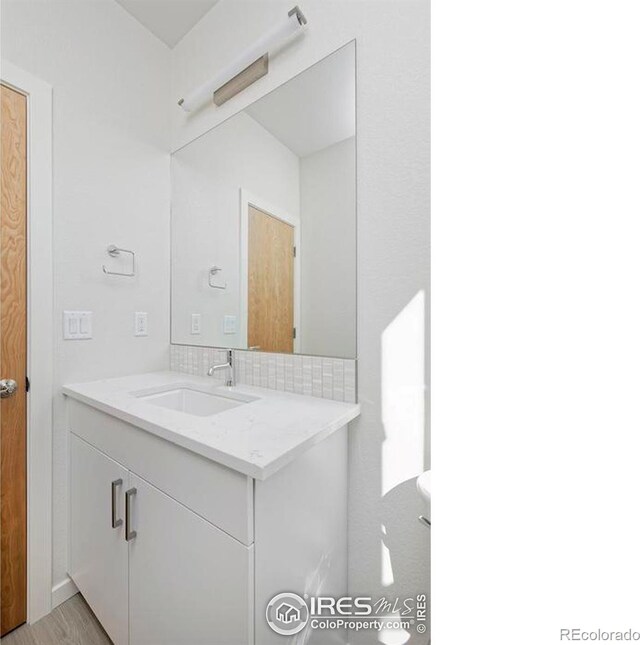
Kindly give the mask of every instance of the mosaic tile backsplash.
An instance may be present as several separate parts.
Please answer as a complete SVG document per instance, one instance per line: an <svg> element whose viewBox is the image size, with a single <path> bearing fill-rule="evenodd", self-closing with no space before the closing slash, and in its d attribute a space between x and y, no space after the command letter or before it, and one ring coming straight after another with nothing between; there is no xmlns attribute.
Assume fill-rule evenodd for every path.
<svg viewBox="0 0 640 645"><path fill-rule="evenodd" d="M356 360L234 350L236 379L239 383L323 398L354 403L356 402ZM190 374L204 376L211 365L226 362L226 350L182 345L171 345L171 370ZM222 382L226 379L226 372L222 369L213 378Z"/></svg>

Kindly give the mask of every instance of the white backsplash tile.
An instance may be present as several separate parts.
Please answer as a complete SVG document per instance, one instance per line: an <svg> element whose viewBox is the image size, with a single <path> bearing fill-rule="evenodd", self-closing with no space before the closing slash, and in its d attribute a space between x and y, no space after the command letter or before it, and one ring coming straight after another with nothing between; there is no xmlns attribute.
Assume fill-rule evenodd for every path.
<svg viewBox="0 0 640 645"><path fill-rule="evenodd" d="M332 359L322 359L322 398L333 398L333 363Z"/></svg>
<svg viewBox="0 0 640 645"><path fill-rule="evenodd" d="M276 377L276 383L275 387L277 390L284 391L285 389L285 371L284 356L282 355L271 354L269 359L275 361Z"/></svg>
<svg viewBox="0 0 640 645"><path fill-rule="evenodd" d="M261 386L260 378L261 366L260 355L256 354L252 356L252 384L256 386Z"/></svg>
<svg viewBox="0 0 640 645"><path fill-rule="evenodd" d="M260 374L259 383L260 387L266 388L270 388L269 383L269 362L272 357L269 354L261 353L260 358Z"/></svg>
<svg viewBox="0 0 640 645"><path fill-rule="evenodd" d="M299 356L292 356L293 368L293 382L294 392L299 394L303 394L303 357Z"/></svg>
<svg viewBox="0 0 640 645"><path fill-rule="evenodd" d="M332 359L333 377L333 400L344 401L344 361L339 359Z"/></svg>
<svg viewBox="0 0 640 645"><path fill-rule="evenodd" d="M268 370L268 389L284 389L284 382L282 379L282 387L278 386L280 385L279 371L281 373L277 368L277 357L273 355L269 355L267 360Z"/></svg>
<svg viewBox="0 0 640 645"><path fill-rule="evenodd" d="M235 371L237 382L255 386L341 401L356 402L356 360L280 354L234 350ZM228 350L184 345L172 345L170 354L171 360L171 369L193 375L205 376L211 365L226 363ZM213 377L216 382L224 382L227 377L226 369L215 372Z"/></svg>
<svg viewBox="0 0 640 645"><path fill-rule="evenodd" d="M289 355L284 355L284 380L285 390L289 392L294 392L294 377L293 356Z"/></svg>
<svg viewBox="0 0 640 645"><path fill-rule="evenodd" d="M311 397L313 393L312 388L313 360L313 358L309 356L302 356L303 364L303 394Z"/></svg>
<svg viewBox="0 0 640 645"><path fill-rule="evenodd" d="M344 361L344 402L355 403L357 400L357 378L355 361Z"/></svg>
<svg viewBox="0 0 640 645"><path fill-rule="evenodd" d="M322 397L322 373L323 359L320 357L312 357L312 396Z"/></svg>

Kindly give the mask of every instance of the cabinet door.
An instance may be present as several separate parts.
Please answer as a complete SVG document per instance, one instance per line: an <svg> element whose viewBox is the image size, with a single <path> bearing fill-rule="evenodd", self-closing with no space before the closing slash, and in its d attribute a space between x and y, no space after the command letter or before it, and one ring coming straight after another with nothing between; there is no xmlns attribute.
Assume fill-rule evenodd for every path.
<svg viewBox="0 0 640 645"><path fill-rule="evenodd" d="M137 491L130 499L131 530L137 534L129 543L130 607L130 645L229 645L253 643L253 546L245 546L131 472L129 485Z"/></svg>
<svg viewBox="0 0 640 645"><path fill-rule="evenodd" d="M128 470L71 433L70 550L70 575L115 645L125 645L129 642L128 633L128 548L124 538L124 492L128 484Z"/></svg>

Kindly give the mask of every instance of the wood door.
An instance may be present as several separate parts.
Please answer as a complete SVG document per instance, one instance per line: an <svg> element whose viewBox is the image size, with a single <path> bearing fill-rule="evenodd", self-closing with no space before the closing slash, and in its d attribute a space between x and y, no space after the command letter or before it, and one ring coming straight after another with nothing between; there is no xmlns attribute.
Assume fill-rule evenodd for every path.
<svg viewBox="0 0 640 645"><path fill-rule="evenodd" d="M249 210L248 256L248 345L263 351L293 353L294 325L294 230L292 226L250 205Z"/></svg>
<svg viewBox="0 0 640 645"><path fill-rule="evenodd" d="M27 134L27 105L25 96L2 85L1 96L0 251L0 379L14 379L18 386L17 391L9 397L0 399L0 564L1 587L0 636L5 634L26 621L27 550L26 535L26 360L27 353L26 280Z"/></svg>
<svg viewBox="0 0 640 645"><path fill-rule="evenodd" d="M129 641L128 588L128 548L124 531L124 493L129 485L129 473L127 469L72 433L70 437L70 575L115 645L127 645Z"/></svg>
<svg viewBox="0 0 640 645"><path fill-rule="evenodd" d="M253 545L247 547L133 473L130 473L130 486L136 488L131 507L132 528L137 534L129 543L130 645L247 645L253 642Z"/></svg>

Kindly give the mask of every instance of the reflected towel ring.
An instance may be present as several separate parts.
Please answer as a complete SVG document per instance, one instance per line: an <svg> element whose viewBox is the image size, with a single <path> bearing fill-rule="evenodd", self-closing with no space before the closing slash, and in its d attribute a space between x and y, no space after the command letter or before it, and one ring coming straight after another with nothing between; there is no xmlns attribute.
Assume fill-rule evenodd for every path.
<svg viewBox="0 0 640 645"><path fill-rule="evenodd" d="M122 276L131 277L135 276L135 254L133 251L115 246L112 244L107 247L107 253L112 257L117 257L121 252L124 253L130 254L132 258L132 265L131 272L123 272L109 271L104 264L102 265L103 273L110 275L117 275Z"/></svg>
<svg viewBox="0 0 640 645"><path fill-rule="evenodd" d="M219 266L212 266L209 270L208 282L209 286L216 289L224 290L227 288L227 284L225 281L224 285L219 285L213 284L213 280L216 274L222 270Z"/></svg>

